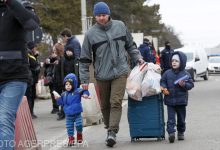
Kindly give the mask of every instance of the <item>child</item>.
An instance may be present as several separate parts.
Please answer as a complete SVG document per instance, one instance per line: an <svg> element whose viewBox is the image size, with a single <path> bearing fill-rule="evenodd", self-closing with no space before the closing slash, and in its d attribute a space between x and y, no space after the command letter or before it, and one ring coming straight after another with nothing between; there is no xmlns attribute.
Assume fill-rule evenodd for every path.
<svg viewBox="0 0 220 150"><path fill-rule="evenodd" d="M171 64L172 68L168 70L163 74L160 82L161 86L161 89L164 95L164 101L165 105L167 105L168 118L167 125L167 131L169 135L169 142L172 143L175 141L175 131L176 121L175 116L177 113L177 122L178 140L184 140L185 124L186 111L186 107L188 103L188 90L193 89L194 85L193 81L189 73L185 70L186 62L187 59L185 54L181 52L177 51L175 51L171 56ZM183 77L186 79L181 80ZM183 76L187 76L187 78L186 78Z"/></svg>
<svg viewBox="0 0 220 150"><path fill-rule="evenodd" d="M80 88L77 88L78 84L77 78L74 73L70 73L64 78L65 92L62 93L61 96L57 95L55 91L54 93L56 101L57 99L57 104L59 105L63 105L64 107L64 112L66 116L66 125L67 131L69 138L68 146L73 146L74 144L74 123L75 123L77 134L77 143L82 143L83 138L82 136L82 132L83 126L81 112L83 111L82 109L81 100L81 96L85 98L88 98L89 94L89 92Z"/></svg>

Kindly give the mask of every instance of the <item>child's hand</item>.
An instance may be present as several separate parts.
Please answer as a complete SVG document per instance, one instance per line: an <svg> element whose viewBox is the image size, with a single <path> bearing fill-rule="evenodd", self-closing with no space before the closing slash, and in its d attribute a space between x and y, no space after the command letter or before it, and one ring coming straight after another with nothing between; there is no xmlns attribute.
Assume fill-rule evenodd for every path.
<svg viewBox="0 0 220 150"><path fill-rule="evenodd" d="M88 95L84 94L81 96L86 99L90 99L90 97Z"/></svg>
<svg viewBox="0 0 220 150"><path fill-rule="evenodd" d="M61 97L60 96L56 96L54 95L55 100L57 100Z"/></svg>
<svg viewBox="0 0 220 150"><path fill-rule="evenodd" d="M165 95L169 95L169 90L168 92L167 88L164 88L163 93Z"/></svg>
<svg viewBox="0 0 220 150"><path fill-rule="evenodd" d="M169 95L169 92L167 88L161 87L161 90L164 95Z"/></svg>
<svg viewBox="0 0 220 150"><path fill-rule="evenodd" d="M53 93L55 100L58 100L61 96L55 91L51 92Z"/></svg>
<svg viewBox="0 0 220 150"><path fill-rule="evenodd" d="M182 87L186 86L185 85L185 81L183 80L181 80L177 83Z"/></svg>

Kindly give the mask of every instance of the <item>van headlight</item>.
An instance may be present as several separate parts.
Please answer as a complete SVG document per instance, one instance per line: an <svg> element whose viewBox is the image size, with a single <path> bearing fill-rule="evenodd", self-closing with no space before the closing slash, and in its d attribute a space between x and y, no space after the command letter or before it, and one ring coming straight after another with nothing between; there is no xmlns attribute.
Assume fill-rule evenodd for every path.
<svg viewBox="0 0 220 150"><path fill-rule="evenodd" d="M214 70L214 67L212 66L208 66L209 71L210 70Z"/></svg>

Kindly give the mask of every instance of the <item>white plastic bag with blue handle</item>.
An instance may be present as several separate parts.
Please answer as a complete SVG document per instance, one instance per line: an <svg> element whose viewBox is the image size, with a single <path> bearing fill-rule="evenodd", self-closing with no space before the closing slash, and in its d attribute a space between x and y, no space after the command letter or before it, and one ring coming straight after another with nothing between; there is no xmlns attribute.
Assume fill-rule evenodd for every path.
<svg viewBox="0 0 220 150"><path fill-rule="evenodd" d="M129 97L130 97L135 100L141 101L142 99L141 84L145 74L146 74L148 66L147 63L143 63L145 64L135 66L132 70L130 74L127 79L126 90L127 93Z"/></svg>

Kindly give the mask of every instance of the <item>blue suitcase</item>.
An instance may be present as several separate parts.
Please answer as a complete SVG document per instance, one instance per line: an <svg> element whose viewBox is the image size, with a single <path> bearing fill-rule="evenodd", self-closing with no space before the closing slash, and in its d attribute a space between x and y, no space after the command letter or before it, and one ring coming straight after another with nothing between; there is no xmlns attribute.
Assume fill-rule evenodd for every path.
<svg viewBox="0 0 220 150"><path fill-rule="evenodd" d="M157 95L147 97L143 97L142 101L137 101L130 98L128 98L128 120L129 124L131 141L139 140L139 138L156 138L159 140L165 139L165 131L164 114L163 103L161 94Z"/></svg>

